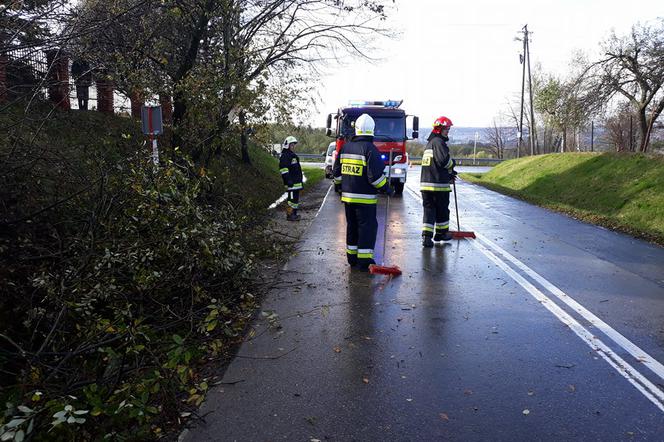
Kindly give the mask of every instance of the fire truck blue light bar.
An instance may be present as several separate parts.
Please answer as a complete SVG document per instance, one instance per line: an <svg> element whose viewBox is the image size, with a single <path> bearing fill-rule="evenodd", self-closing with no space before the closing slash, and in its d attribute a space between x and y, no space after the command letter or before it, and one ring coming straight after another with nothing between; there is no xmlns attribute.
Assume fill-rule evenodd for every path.
<svg viewBox="0 0 664 442"><path fill-rule="evenodd" d="M381 106L391 108L398 108L403 102L403 100L398 101L394 100L378 101L353 100L349 102L349 106L355 107L370 106Z"/></svg>

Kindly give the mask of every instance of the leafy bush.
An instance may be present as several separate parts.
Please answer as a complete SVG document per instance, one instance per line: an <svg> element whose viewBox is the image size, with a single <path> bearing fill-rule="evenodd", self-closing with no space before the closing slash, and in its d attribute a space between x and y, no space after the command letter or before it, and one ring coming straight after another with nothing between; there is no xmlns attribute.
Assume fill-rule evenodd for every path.
<svg viewBox="0 0 664 442"><path fill-rule="evenodd" d="M7 404L4 415L0 414L1 440L21 440L31 435L33 440L152 439L190 413L185 408L200 405L209 386L196 369L202 357L223 353L240 334L254 307L250 278L255 263L243 224L247 217L242 210L210 195L214 180L195 171L192 165L174 151L158 170L147 161L144 152L136 153L135 128L125 127L124 136L97 137L97 148L75 146L46 154L22 166L37 151L49 151L41 143L48 139L48 131L14 133L0 148L3 165L0 175L0 340L0 403Z"/></svg>

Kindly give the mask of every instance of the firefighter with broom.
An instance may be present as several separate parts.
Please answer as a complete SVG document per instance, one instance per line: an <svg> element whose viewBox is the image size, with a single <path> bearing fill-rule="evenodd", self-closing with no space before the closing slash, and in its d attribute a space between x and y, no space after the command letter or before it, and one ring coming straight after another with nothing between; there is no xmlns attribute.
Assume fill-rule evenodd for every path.
<svg viewBox="0 0 664 442"><path fill-rule="evenodd" d="M422 243L424 247L433 247L435 241L449 241L454 237L449 231L449 222L450 214L449 205L451 186L457 174L454 170L456 163L451 157L447 143L449 131L453 123L448 117L440 116L433 124L433 130L429 137L428 142L423 154L422 161L420 189L422 194L423 213Z"/></svg>
<svg viewBox="0 0 664 442"><path fill-rule="evenodd" d="M280 171L283 181L288 193L287 202L287 215L286 219L289 221L298 221L302 218L298 215L299 205L299 196L300 192L303 188L303 176L300 164L299 157L295 154L294 149L298 142L296 138L292 136L288 136L284 141L279 163Z"/></svg>
<svg viewBox="0 0 664 442"><path fill-rule="evenodd" d="M347 225L346 240L346 252L348 262L352 267L356 267L363 271L368 271L370 265L375 264L374 253L378 224L376 216L377 202L377 196L379 192L393 195L393 191L387 182L387 178L383 173L385 165L377 148L373 143L375 123L372 117L367 114L361 114L355 122L355 136L348 142L343 145L335 161L333 172L335 184L341 184L342 200L344 202Z"/></svg>

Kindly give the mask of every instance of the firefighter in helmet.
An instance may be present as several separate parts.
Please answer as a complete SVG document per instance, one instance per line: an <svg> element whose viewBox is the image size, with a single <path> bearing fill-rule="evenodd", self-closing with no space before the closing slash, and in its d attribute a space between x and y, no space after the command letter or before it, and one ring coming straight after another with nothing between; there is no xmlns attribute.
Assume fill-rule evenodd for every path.
<svg viewBox="0 0 664 442"><path fill-rule="evenodd" d="M447 144L449 131L453 124L449 118L443 116L435 120L432 132L428 138L428 142L423 154L422 161L420 189L422 194L423 208L423 222L422 235L424 247L433 247L435 241L448 241L453 238L449 230L450 213L449 209L450 185L455 178L456 174L454 170L456 163L451 157Z"/></svg>
<svg viewBox="0 0 664 442"><path fill-rule="evenodd" d="M288 136L284 141L279 163L280 171L283 181L288 193L287 202L287 221L298 221L302 218L298 215L299 205L299 196L300 192L303 188L303 177L299 157L295 154L294 149L298 142L296 138L292 136Z"/></svg>
<svg viewBox="0 0 664 442"><path fill-rule="evenodd" d="M373 142L375 123L371 116L362 113L355 122L355 136L348 142L343 145L335 161L333 172L335 184L341 184L342 198L344 203L347 224L346 241L346 251L348 263L352 266L364 271L368 270L369 265L374 264L374 250L378 225L376 217L377 196L378 192L393 194L383 173L384 165L379 152Z"/></svg>

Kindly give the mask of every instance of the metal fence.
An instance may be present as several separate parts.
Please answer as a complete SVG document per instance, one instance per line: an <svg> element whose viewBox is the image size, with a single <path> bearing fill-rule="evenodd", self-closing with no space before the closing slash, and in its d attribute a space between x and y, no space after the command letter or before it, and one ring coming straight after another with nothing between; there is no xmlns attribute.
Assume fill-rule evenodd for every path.
<svg viewBox="0 0 664 442"><path fill-rule="evenodd" d="M50 48L22 48L9 50L5 52L7 58L6 73L6 89L12 97L29 97L34 96L45 101L48 97L49 71L52 67L49 63L46 53ZM67 70L68 96L72 110L79 108L75 82L70 74L72 61L68 60ZM115 90L114 97L114 112L119 113L130 113L129 98ZM96 84L94 81L89 88L88 110L98 110L98 97Z"/></svg>

